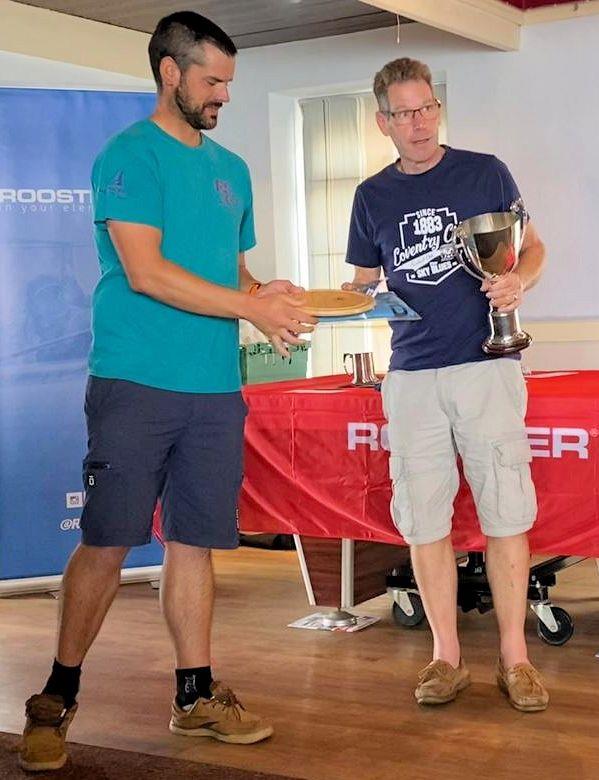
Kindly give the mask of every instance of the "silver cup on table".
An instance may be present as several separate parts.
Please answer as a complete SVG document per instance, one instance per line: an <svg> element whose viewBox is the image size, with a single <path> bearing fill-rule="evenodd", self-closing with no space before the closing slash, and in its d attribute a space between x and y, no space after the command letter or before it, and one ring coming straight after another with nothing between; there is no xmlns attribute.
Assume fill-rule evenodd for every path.
<svg viewBox="0 0 599 780"><path fill-rule="evenodd" d="M351 385L358 387L370 387L378 385L381 381L375 373L374 364L373 352L366 352L364 353L345 353L343 356L343 366L346 374L352 377ZM347 369L346 362L349 358L351 362L351 373Z"/></svg>
<svg viewBox="0 0 599 780"><path fill-rule="evenodd" d="M461 261L467 271L480 280L488 279L492 280L511 272L517 267L528 216L520 198L512 204L508 212L485 213L460 222L455 228L450 253ZM500 312L491 306L489 314L490 336L483 342L482 349L486 354L505 355L520 351L529 346L532 340L531 336L521 329L517 310L510 312Z"/></svg>

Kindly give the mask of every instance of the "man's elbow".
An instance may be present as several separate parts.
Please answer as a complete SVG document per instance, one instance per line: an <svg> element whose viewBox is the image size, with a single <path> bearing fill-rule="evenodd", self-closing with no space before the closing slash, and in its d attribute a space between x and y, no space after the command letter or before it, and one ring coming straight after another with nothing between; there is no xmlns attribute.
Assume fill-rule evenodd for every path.
<svg viewBox="0 0 599 780"><path fill-rule="evenodd" d="M156 284L152 277L146 273L133 271L127 273L127 279L130 287L133 292L153 297L156 290Z"/></svg>
<svg viewBox="0 0 599 780"><path fill-rule="evenodd" d="M161 270L158 262L145 263L129 263L125 269L126 275L130 288L137 293L153 296L156 290L159 280Z"/></svg>
<svg viewBox="0 0 599 780"><path fill-rule="evenodd" d="M134 272L129 272L127 275L127 279L130 287L134 292L143 294L147 294L147 280L143 274L139 274Z"/></svg>
<svg viewBox="0 0 599 780"><path fill-rule="evenodd" d="M524 284L524 289L529 289L536 284L544 272L546 264L546 249L544 243L539 239L528 247L526 254L523 258L522 268L519 272Z"/></svg>
<svg viewBox="0 0 599 780"><path fill-rule="evenodd" d="M539 272L542 272L544 270L547 260L547 256L546 247L544 243L539 239L538 241L537 248L539 260Z"/></svg>

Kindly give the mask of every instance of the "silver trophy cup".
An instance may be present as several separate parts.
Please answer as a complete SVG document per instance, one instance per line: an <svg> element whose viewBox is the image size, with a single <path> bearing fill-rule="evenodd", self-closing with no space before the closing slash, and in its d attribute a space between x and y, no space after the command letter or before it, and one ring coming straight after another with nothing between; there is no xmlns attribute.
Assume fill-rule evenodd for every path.
<svg viewBox="0 0 599 780"><path fill-rule="evenodd" d="M374 370L374 360L372 351L365 353L345 353L343 356L343 366L346 374L352 376L352 380L351 384L357 387L370 387L378 385L380 381ZM346 363L348 357L351 361L351 373L347 370Z"/></svg>
<svg viewBox="0 0 599 780"><path fill-rule="evenodd" d="M517 266L527 220L527 215L522 203L519 199L513 204L508 212L487 213L459 222L454 232L452 253L459 259L470 274L481 280L497 278L514 270ZM520 351L529 346L532 340L530 335L521 329L517 310L502 313L490 306L489 319L491 333L481 347L486 354L504 355Z"/></svg>

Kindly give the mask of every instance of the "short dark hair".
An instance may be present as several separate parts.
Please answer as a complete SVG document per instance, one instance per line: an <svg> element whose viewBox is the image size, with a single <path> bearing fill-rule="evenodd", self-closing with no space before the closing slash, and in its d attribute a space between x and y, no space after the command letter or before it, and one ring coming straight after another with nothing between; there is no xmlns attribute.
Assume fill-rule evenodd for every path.
<svg viewBox="0 0 599 780"><path fill-rule="evenodd" d="M191 11L181 11L166 16L159 21L149 43L148 51L152 70L158 89L162 88L162 80L160 74L160 64L163 58L169 56L173 58L181 70L185 71L192 62L191 53L193 48L199 44L208 43L214 45L227 55L232 57L236 55L237 49L230 37L217 25L206 17Z"/></svg>

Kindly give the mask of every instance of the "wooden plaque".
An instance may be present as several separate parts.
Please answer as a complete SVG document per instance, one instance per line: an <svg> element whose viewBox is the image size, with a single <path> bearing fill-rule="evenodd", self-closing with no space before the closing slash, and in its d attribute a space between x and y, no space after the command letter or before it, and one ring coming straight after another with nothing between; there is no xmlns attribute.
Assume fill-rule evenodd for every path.
<svg viewBox="0 0 599 780"><path fill-rule="evenodd" d="M373 308L375 303L374 298L358 292L332 289L317 289L305 291L305 304L302 304L302 309L315 316L344 316L362 313L368 311Z"/></svg>

